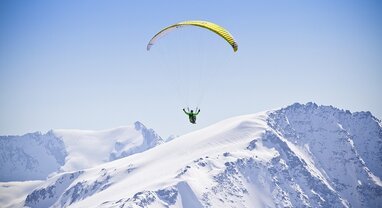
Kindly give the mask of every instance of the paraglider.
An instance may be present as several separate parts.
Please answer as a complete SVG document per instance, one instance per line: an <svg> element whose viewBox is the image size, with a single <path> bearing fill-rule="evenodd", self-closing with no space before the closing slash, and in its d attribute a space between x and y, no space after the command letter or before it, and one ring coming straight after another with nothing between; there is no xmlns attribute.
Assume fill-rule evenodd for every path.
<svg viewBox="0 0 382 208"><path fill-rule="evenodd" d="M185 21L181 22L168 26L161 30L152 37L147 45L147 52L151 49L153 45L155 45L158 40L169 33L180 28L191 26L202 28L206 29L213 32L222 38L230 45L234 52L238 51L238 45L232 35L224 28L214 23L206 21L200 21L197 20L193 21ZM198 115L200 111L197 106L195 113L192 109L187 111L183 108L184 113L188 115L190 123L195 124L196 124L196 115Z"/></svg>
<svg viewBox="0 0 382 208"><path fill-rule="evenodd" d="M228 42L231 46L235 53L238 49L238 46L232 35L225 29L217 24L205 21L183 21L185 22L180 22L169 26L165 28L160 31L155 35L152 38L149 42L147 46L147 50L149 51L159 38L176 29L181 28L187 26L195 26L207 29L215 33L220 36Z"/></svg>
<svg viewBox="0 0 382 208"><path fill-rule="evenodd" d="M196 109L196 114L193 110L189 110L188 108L188 112L183 108L184 113L187 115L188 115L190 123L195 124L196 124L196 116L200 113L200 109Z"/></svg>

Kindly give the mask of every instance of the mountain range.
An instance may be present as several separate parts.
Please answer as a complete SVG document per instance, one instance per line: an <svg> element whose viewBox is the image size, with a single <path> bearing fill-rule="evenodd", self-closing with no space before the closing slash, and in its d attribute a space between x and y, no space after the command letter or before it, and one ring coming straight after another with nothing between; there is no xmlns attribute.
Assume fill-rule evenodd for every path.
<svg viewBox="0 0 382 208"><path fill-rule="evenodd" d="M324 106L313 103L302 104L296 103L284 108L230 118L204 128L165 142L151 129L138 122L130 126L101 131L65 130L53 130L45 134L37 133L27 134L23 136L0 136L1 160L0 207L188 207L339 207L382 207L382 122L369 112L352 112L329 106Z"/></svg>

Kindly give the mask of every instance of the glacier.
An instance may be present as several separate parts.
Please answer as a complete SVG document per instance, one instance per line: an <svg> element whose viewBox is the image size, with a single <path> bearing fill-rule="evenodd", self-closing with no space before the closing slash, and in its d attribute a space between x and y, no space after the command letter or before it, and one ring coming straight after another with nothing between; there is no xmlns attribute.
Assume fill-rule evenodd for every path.
<svg viewBox="0 0 382 208"><path fill-rule="evenodd" d="M27 184L25 190L17 200L8 200L4 207L181 207L382 207L382 128L381 121L368 112L352 112L329 106L318 105L314 103L295 104L283 108L230 118L204 128L143 150L136 154L124 155L117 151L124 149L114 143L113 156L101 162L85 168L68 168L34 184ZM3 181L0 185L0 193L17 189ZM71 150L66 149L69 155Z"/></svg>

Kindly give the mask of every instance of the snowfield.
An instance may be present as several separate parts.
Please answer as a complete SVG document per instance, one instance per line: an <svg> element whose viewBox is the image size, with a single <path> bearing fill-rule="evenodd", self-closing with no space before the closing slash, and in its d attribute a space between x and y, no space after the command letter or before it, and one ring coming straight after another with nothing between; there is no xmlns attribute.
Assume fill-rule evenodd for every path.
<svg viewBox="0 0 382 208"><path fill-rule="evenodd" d="M45 181L36 183L33 189L27 188L19 194L25 196L23 203L19 199L11 200L5 197L0 197L0 204L11 207L19 207L23 205L29 207L193 207L362 207L382 207L382 122L367 112L352 113L329 106L319 106L313 103L301 104L296 103L285 108L227 119L203 129L176 138L153 148L136 148L138 142L133 144L135 154L127 154L122 157L114 142L111 146L105 143L99 154L87 156L86 144L96 145L87 138L90 134L81 133L82 137L72 143L65 139L63 143L68 145L65 163L61 167L63 171L51 176ZM80 169L77 160L71 161L71 157L76 158L73 152L85 151L81 160L88 160L86 169ZM67 131L56 131L60 138L72 138ZM0 187L0 195L4 195L12 186L7 187L5 182ZM130 141L122 144L131 150ZM123 148L124 152L130 152Z"/></svg>

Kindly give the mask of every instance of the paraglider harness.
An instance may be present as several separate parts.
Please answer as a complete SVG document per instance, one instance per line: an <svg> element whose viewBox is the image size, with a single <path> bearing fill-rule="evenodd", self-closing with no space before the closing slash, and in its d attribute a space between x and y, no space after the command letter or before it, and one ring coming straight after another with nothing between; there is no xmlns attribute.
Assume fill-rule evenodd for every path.
<svg viewBox="0 0 382 208"><path fill-rule="evenodd" d="M188 107L187 110L187 111L183 108L184 113L189 116L189 119L190 123L195 124L196 124L196 115L198 115L200 111L200 109L196 108L196 112L195 114L192 110L190 111Z"/></svg>

